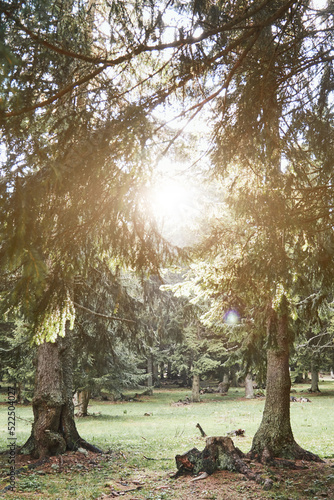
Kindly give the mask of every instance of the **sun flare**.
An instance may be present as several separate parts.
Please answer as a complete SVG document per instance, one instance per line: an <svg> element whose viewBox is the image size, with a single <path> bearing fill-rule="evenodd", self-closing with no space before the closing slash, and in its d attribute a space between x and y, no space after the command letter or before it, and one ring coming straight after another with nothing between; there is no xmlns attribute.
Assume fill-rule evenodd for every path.
<svg viewBox="0 0 334 500"><path fill-rule="evenodd" d="M193 179L187 175L185 166L164 160L159 166L155 179L148 192L147 201L149 208L157 223L160 230L165 237L176 244L181 245L185 245L185 239L189 237L189 233L192 232L195 221L198 217L199 209L200 190L198 185L194 185Z"/></svg>
<svg viewBox="0 0 334 500"><path fill-rule="evenodd" d="M167 179L153 187L151 199L152 210L154 215L158 221L163 222L167 219L175 219L175 223L178 220L183 218L187 210L187 206L190 201L190 196L186 186L173 179Z"/></svg>

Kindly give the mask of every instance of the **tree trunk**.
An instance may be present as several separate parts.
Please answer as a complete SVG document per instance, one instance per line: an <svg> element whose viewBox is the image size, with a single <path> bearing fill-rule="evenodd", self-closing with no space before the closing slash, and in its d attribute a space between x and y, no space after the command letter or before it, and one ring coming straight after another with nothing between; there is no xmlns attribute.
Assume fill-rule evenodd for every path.
<svg viewBox="0 0 334 500"><path fill-rule="evenodd" d="M200 402L200 376L196 374L193 375L192 386L192 392L191 401L194 402Z"/></svg>
<svg viewBox="0 0 334 500"><path fill-rule="evenodd" d="M230 386L234 387L238 387L238 383L237 370L235 367L231 367L229 373L228 380L230 384Z"/></svg>
<svg viewBox="0 0 334 500"><path fill-rule="evenodd" d="M289 369L289 347L290 341L288 329L288 309L286 297L282 296L279 313L270 308L269 318L267 331L268 337L267 366L266 397L262 421L254 437L249 455L252 458L257 458L264 463L276 457L293 459L297 458L309 460L320 460L317 456L302 449L294 440L290 420L290 389L291 385Z"/></svg>
<svg viewBox="0 0 334 500"><path fill-rule="evenodd" d="M254 394L253 381L251 373L248 373L245 379L245 396L247 399L251 399L254 398Z"/></svg>
<svg viewBox="0 0 334 500"><path fill-rule="evenodd" d="M172 378L172 365L171 361L168 361L167 364L167 374L166 378L169 380L173 379Z"/></svg>
<svg viewBox="0 0 334 500"><path fill-rule="evenodd" d="M62 339L58 339L55 343L45 342L38 347L33 404L34 421L30 438L21 449L21 453L31 453L35 459L47 456L61 454L68 450L75 450L82 447L99 452L97 448L85 442L78 434L74 419L72 368L72 352L70 335L68 334Z"/></svg>
<svg viewBox="0 0 334 500"><path fill-rule="evenodd" d="M159 380L159 368L157 363L153 361L153 385L155 385Z"/></svg>
<svg viewBox="0 0 334 500"><path fill-rule="evenodd" d="M148 372L147 385L149 387L153 387L153 357L151 353L149 353L147 359L147 374Z"/></svg>
<svg viewBox="0 0 334 500"><path fill-rule="evenodd" d="M163 380L164 379L165 365L162 361L160 364L160 373L159 371L160 380Z"/></svg>
<svg viewBox="0 0 334 500"><path fill-rule="evenodd" d="M219 393L224 394L225 394L228 392L230 385L229 373L227 372L225 372L223 376L223 381L219 383L218 387Z"/></svg>
<svg viewBox="0 0 334 500"><path fill-rule="evenodd" d="M16 398L17 402L18 403L22 403L24 400L24 392L25 384L21 382L17 382L19 383L15 383Z"/></svg>
<svg viewBox="0 0 334 500"><path fill-rule="evenodd" d="M319 387L319 371L318 366L316 362L312 360L311 363L311 385L310 392L320 392Z"/></svg>
<svg viewBox="0 0 334 500"><path fill-rule="evenodd" d="M76 416L80 417L84 417L88 416L88 405L90 398L90 391L86 390L81 390L83 391L77 391L75 401L74 403L75 407Z"/></svg>

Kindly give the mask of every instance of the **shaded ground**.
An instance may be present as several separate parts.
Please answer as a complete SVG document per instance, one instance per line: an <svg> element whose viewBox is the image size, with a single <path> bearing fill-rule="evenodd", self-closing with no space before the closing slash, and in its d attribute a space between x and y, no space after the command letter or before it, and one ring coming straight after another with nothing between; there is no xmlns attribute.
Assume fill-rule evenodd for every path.
<svg viewBox="0 0 334 500"><path fill-rule="evenodd" d="M126 500L137 500L152 499L156 500L203 499L245 500L250 499L278 499L282 500L299 499L334 499L334 459L326 460L324 464L296 462L298 469L289 469L278 467L265 467L251 462L251 467L262 474L263 479L270 478L273 482L271 490L266 491L263 485L246 479L240 474L226 471L218 472L203 480L193 481L194 477L184 476L174 480L169 477L176 470L173 462L167 462L169 470L156 472L148 467L137 468L127 465L127 458L123 453L98 455L88 452L69 452L60 457L52 457L43 463L28 456L18 456L16 463L17 479L15 492L2 490L8 483L5 477L6 473L6 461L3 455L1 495L9 499L35 499L50 498L62 500L67 498L78 499L101 499L122 498Z"/></svg>

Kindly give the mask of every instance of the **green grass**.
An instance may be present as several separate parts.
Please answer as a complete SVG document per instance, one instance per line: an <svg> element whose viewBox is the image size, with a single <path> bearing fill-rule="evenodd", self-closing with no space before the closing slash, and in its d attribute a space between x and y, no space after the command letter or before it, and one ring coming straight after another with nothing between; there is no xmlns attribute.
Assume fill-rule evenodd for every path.
<svg viewBox="0 0 334 500"><path fill-rule="evenodd" d="M143 453L147 456L173 458L175 454L187 450L197 442L200 447L202 440L195 424L200 423L207 435L224 435L228 432L240 428L245 429L245 437L234 437L235 444L246 453L250 448L252 439L261 421L264 404L264 399L247 400L243 399L244 389L231 389L228 396L210 395L202 395L202 403L178 407L172 406L172 402L185 397L190 392L185 390L171 393L162 390L154 392L154 396L138 403L103 404L95 403L88 409L97 415L78 421L79 432L84 438L103 448L122 449ZM333 455L332 438L334 431L334 420L330 417L334 409L334 382L324 382L321 386L321 394L309 396L311 403L291 403L291 423L296 440L303 447L323 457ZM305 386L296 386L297 391L305 390ZM143 414L152 413L150 417Z"/></svg>
<svg viewBox="0 0 334 500"><path fill-rule="evenodd" d="M196 426L199 422L207 435L224 435L228 432L241 428L245 430L245 437L233 437L234 444L245 452L249 451L253 437L261 421L264 404L264 399L245 400L243 389L231 389L226 397L215 394L202 395L202 403L174 407L172 403L191 395L189 390L171 390L155 390L153 397L145 397L141 402L126 402L114 403L93 401L89 408L90 417L76 420L80 436L106 451L111 450L122 458L115 463L110 461L93 471L89 472L89 482L84 472L78 469L71 478L61 479L61 474L48 477L35 472L20 476L18 483L21 492L34 492L36 498L43 498L47 487L48 498L98 498L104 483L113 474L123 479L137 471L149 471L166 476L166 470L175 470L175 455L186 451L195 446L203 450L205 442ZM322 392L318 395L306 395L311 399L312 403L291 403L291 422L296 441L303 447L323 457L333 457L332 437L334 433L334 421L332 417L334 408L334 381L323 382L319 385ZM33 417L31 406L16 405L16 424L17 446L22 445L29 436ZM7 445L7 406L0 404L0 449L5 449ZM294 396L304 395L308 386L293 386L298 391ZM160 498L171 498L161 493Z"/></svg>
<svg viewBox="0 0 334 500"><path fill-rule="evenodd" d="M200 423L207 435L224 435L228 432L240 428L245 429L245 437L237 437L233 439L244 452L249 450L252 439L261 421L264 404L264 399L247 400L243 398L244 389L231 389L227 396L212 394L203 395L201 403L175 407L171 404L191 394L189 390L168 391L163 389L154 391L154 395L139 402L129 402L115 403L92 401L89 407L89 417L77 420L77 426L81 436L104 450L130 450L141 453L147 456L173 458L175 454L186 450L196 442L202 443L199 431L195 424ZM331 416L334 409L334 382L329 381L321 383L319 395L308 395L312 403L291 403L291 423L296 440L302 446L323 457L333 455L332 438L334 431L334 420ZM29 435L33 417L31 407L17 405L16 410L17 420L16 424L17 446L23 444ZM0 407L0 449L7 447L7 408L3 403ZM307 386L293 386L297 391L297 398ZM152 416L144 416L148 412Z"/></svg>

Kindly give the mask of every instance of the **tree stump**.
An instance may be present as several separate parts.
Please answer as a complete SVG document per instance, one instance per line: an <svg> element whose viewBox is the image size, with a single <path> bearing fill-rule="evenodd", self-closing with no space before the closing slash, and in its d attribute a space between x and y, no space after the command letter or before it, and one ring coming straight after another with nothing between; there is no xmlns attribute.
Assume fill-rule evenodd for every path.
<svg viewBox="0 0 334 500"><path fill-rule="evenodd" d="M227 470L239 472L245 475L250 479L257 480L257 477L242 459L245 455L239 449L235 447L231 437L208 437L206 440L206 446L201 453L196 447L186 453L175 457L177 469L176 477L182 474L190 473L196 475L203 472L211 474L217 470Z"/></svg>

